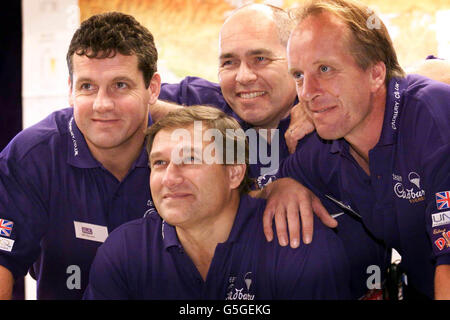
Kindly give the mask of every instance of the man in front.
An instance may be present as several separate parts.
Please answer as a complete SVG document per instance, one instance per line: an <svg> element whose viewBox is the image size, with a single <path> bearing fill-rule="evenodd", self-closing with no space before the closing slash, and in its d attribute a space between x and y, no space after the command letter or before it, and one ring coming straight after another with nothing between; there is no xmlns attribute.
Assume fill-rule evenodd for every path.
<svg viewBox="0 0 450 320"><path fill-rule="evenodd" d="M450 217L450 129L450 89L448 85L415 75L405 76L397 61L396 54L386 29L380 20L380 28L370 28L367 22L370 14L368 8L356 2L340 0L309 1L296 12L297 26L289 38L288 53L289 69L297 84L298 97L304 103L318 131L300 143L296 153L280 167L279 177L292 177L306 185L319 194L327 195L347 211L359 213L365 225L376 237L385 241L389 247L395 248L402 255L402 265L408 275L406 298L423 298L450 299L450 243L449 239ZM288 178L268 186L266 192L273 196L280 195L276 202L268 201L268 209L280 212L290 191L295 192L295 187Z"/></svg>
<svg viewBox="0 0 450 320"><path fill-rule="evenodd" d="M291 299L346 299L350 297L350 272L345 251L339 238L328 228L316 221L314 245L303 245L296 249L281 246L276 242L267 242L263 233L261 215L265 202L245 195L249 185L247 175L248 149L245 138L237 121L215 108L199 106L177 110L150 127L147 137L150 172L150 187L153 199L158 212L141 219L125 224L114 231L99 249L91 269L89 284L84 299L214 299L218 300ZM237 150L247 150L244 157Z"/></svg>
<svg viewBox="0 0 450 320"><path fill-rule="evenodd" d="M14 278L24 276L30 268L37 281L37 299L80 299L87 284L90 265L99 246L112 230L123 223L143 216L146 211L151 209L149 200L147 155L144 146L145 131L149 124L149 105L156 101L160 86L160 78L156 71L157 54L152 34L132 17L121 13L107 13L94 16L83 22L72 38L67 55L69 74L69 100L71 108L56 111L42 121L18 134L0 154L0 299L10 298Z"/></svg>

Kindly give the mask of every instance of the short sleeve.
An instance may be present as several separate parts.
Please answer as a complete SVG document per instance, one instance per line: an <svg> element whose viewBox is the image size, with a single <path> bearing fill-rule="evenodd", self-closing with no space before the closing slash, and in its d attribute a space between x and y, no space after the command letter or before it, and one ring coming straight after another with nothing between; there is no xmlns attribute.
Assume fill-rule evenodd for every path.
<svg viewBox="0 0 450 320"><path fill-rule="evenodd" d="M46 188L39 183L39 170L37 166L26 161L19 162L14 159L8 159L7 154L9 149L8 146L0 156L0 264L10 270L15 278L25 275L30 267L35 261L40 253L40 241L46 231L48 218L43 191Z"/></svg>

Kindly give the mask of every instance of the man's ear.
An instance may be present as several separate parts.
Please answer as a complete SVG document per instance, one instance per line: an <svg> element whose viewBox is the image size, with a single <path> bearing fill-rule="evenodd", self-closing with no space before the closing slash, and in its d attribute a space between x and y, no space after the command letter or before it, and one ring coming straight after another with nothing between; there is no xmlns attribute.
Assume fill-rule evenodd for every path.
<svg viewBox="0 0 450 320"><path fill-rule="evenodd" d="M385 62L379 61L371 66L370 69L371 75L370 73L371 79L371 91L374 92L378 91L385 83L386 75L386 67L384 63Z"/></svg>
<svg viewBox="0 0 450 320"><path fill-rule="evenodd" d="M246 165L244 164L236 164L232 165L226 165L228 172L229 179L230 185L230 189L238 189L240 185L244 178L246 170Z"/></svg>
<svg viewBox="0 0 450 320"><path fill-rule="evenodd" d="M69 100L69 104L72 108L74 106L73 95L73 86L72 81L70 75L68 79L69 94L68 98Z"/></svg>
<svg viewBox="0 0 450 320"><path fill-rule="evenodd" d="M148 89L147 89L150 95L149 104L153 105L154 104L155 104L158 98L160 92L161 84L161 78L159 73L155 72L153 75L149 85Z"/></svg>

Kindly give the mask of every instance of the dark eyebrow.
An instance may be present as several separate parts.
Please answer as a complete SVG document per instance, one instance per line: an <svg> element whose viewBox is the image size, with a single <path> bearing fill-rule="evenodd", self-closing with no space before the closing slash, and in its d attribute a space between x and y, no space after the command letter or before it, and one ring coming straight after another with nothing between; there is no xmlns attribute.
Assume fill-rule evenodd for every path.
<svg viewBox="0 0 450 320"><path fill-rule="evenodd" d="M88 82L92 82L92 79L91 79L87 77L80 77L82 78L77 78L76 83L75 81L75 85L77 85L81 83Z"/></svg>
<svg viewBox="0 0 450 320"><path fill-rule="evenodd" d="M161 156L161 152L157 152L159 151L155 152L151 152L149 156L149 162L153 159Z"/></svg>
<svg viewBox="0 0 450 320"><path fill-rule="evenodd" d="M273 52L267 49L263 48L261 48L257 49L251 50L246 53L247 56L263 55L270 56L274 56Z"/></svg>
<svg viewBox="0 0 450 320"><path fill-rule="evenodd" d="M111 80L114 82L118 82L123 81L128 82L134 85L136 84L134 80L129 77L125 76L118 76ZM75 84L76 86L82 83L87 82L91 83L95 81L94 80L88 77L82 77L77 79Z"/></svg>
<svg viewBox="0 0 450 320"><path fill-rule="evenodd" d="M225 54L221 54L219 57L219 60L226 59L228 59L234 57L234 54L230 53L223 53Z"/></svg>
<svg viewBox="0 0 450 320"><path fill-rule="evenodd" d="M247 51L245 55L247 56L251 56L264 55L269 57L273 57L275 56L273 52L267 49L263 48L257 48L259 49L255 49ZM232 53L224 53L223 55L222 53L219 57L220 60L227 59L235 57L236 56Z"/></svg>
<svg viewBox="0 0 450 320"><path fill-rule="evenodd" d="M117 76L119 77L115 77L113 80L113 82L117 82L122 81L130 82L134 84L135 83L134 80L126 76Z"/></svg>

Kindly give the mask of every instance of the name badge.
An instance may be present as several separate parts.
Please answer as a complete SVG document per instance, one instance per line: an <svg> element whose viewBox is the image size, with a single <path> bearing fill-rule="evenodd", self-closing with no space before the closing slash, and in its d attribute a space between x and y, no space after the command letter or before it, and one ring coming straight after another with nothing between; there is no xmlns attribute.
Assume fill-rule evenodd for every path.
<svg viewBox="0 0 450 320"><path fill-rule="evenodd" d="M75 233L76 238L100 242L104 242L108 236L108 231L106 226L103 226L86 223L82 222L74 221Z"/></svg>
<svg viewBox="0 0 450 320"><path fill-rule="evenodd" d="M11 252L14 244L15 240L10 239L2 237L0 237L0 250L7 251L7 252Z"/></svg>

